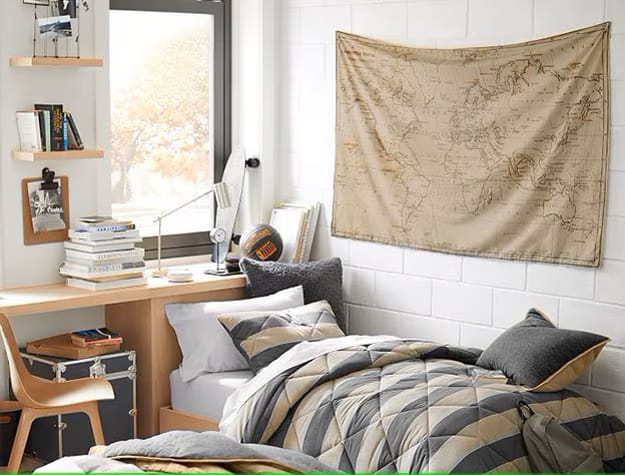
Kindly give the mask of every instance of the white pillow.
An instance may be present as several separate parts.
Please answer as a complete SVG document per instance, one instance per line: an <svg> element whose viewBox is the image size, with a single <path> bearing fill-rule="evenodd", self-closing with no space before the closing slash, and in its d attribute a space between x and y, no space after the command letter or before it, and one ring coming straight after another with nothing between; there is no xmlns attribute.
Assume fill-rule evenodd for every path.
<svg viewBox="0 0 625 475"><path fill-rule="evenodd" d="M228 313L271 310L280 311L304 305L303 286L297 286L268 296L250 299L227 301L218 301L191 303L175 303L166 305L165 310L170 324L175 330L183 357L180 367L180 371L183 381L188 382L205 372L219 372L243 370L249 370L249 364L234 345L228 333L222 326L217 317L224 313Z"/></svg>

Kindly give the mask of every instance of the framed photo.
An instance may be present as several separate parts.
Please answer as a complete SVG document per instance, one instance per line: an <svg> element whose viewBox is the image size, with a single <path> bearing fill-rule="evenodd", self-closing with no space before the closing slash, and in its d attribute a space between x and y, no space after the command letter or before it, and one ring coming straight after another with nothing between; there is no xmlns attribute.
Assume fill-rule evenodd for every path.
<svg viewBox="0 0 625 475"><path fill-rule="evenodd" d="M26 178L22 180L22 208L24 245L36 244L60 241L65 241L67 238L70 220L69 216L68 183L67 176L54 177L54 182L58 187L51 189L42 189L42 181L41 177L33 178Z"/></svg>
<svg viewBox="0 0 625 475"><path fill-rule="evenodd" d="M23 0L23 3L26 4L40 6L49 6L50 2L50 0Z"/></svg>

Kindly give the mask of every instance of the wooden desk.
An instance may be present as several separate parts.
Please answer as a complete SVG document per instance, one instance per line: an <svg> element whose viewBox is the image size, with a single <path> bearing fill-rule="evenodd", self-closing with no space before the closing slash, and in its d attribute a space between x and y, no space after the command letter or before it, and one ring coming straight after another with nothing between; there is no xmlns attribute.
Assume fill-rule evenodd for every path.
<svg viewBox="0 0 625 475"><path fill-rule="evenodd" d="M164 309L166 303L237 299L245 296L245 282L243 276L215 277L197 273L194 282L181 284L170 284L164 279L149 279L148 286L94 292L68 287L61 283L42 286L0 290L0 312L10 316L24 314L49 312L105 305L106 326L122 334L125 346L137 352L137 383L138 431L140 436L149 436L159 432L158 422L159 408L170 404L169 373L179 365L181 357L175 333L167 321Z"/></svg>

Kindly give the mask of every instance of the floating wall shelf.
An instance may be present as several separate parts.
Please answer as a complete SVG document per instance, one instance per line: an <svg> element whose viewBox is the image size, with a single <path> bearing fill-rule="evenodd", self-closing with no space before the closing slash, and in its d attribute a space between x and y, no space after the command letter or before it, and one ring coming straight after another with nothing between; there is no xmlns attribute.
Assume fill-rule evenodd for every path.
<svg viewBox="0 0 625 475"><path fill-rule="evenodd" d="M74 159L96 159L104 157L104 149L85 149L83 150L51 151L52 152L43 151L33 152L29 152L14 150L12 155L14 159L24 161L32 162L42 160Z"/></svg>
<svg viewBox="0 0 625 475"><path fill-rule="evenodd" d="M63 57L41 57L19 56L14 56L9 58L10 66L17 67L50 66L83 67L103 67L103 59L95 57L83 57L79 58Z"/></svg>

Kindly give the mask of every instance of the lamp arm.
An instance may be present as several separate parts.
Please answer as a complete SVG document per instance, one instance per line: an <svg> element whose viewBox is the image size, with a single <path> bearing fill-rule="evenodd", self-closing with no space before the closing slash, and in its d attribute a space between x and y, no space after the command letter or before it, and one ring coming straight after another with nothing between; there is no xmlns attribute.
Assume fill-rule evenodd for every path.
<svg viewBox="0 0 625 475"><path fill-rule="evenodd" d="M153 221L153 223L156 223L184 208L193 203L206 196L215 192L214 188L211 189L195 197L173 209L169 211L162 214Z"/></svg>

